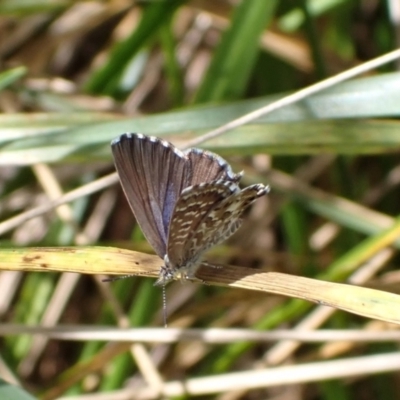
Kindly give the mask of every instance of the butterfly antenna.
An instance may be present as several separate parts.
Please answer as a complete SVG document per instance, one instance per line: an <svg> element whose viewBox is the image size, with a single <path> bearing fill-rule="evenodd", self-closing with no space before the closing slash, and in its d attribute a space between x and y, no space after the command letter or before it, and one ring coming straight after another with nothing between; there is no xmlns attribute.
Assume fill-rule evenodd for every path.
<svg viewBox="0 0 400 400"><path fill-rule="evenodd" d="M167 306L166 295L166 288L165 283L162 287L162 295L163 313L164 326L165 328L168 326L167 323L167 309L166 304Z"/></svg>

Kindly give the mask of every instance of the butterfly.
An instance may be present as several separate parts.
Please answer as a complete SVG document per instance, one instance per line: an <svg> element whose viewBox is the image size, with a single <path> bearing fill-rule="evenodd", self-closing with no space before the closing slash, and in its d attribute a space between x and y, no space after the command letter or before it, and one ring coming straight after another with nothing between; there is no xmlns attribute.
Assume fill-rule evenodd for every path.
<svg viewBox="0 0 400 400"><path fill-rule="evenodd" d="M243 173L235 174L229 164L217 154L196 148L181 151L172 144L159 138L136 133L126 133L112 141L111 146L115 164L123 190L136 219L146 238L157 254L164 262L155 285L164 286L173 279L187 280L195 279L195 273L201 265L203 256L206 251L230 237L241 226L243 213L256 199L264 195L269 191L269 187L262 184L255 184L240 190L239 183Z"/></svg>

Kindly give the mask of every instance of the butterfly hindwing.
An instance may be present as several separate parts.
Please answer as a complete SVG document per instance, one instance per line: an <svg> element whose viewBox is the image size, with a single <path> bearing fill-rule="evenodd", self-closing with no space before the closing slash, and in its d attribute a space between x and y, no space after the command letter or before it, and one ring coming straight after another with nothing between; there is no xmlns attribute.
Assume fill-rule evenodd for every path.
<svg viewBox="0 0 400 400"><path fill-rule="evenodd" d="M207 182L223 180L227 181L238 182L243 174L234 174L229 164L220 156L214 153L200 149L192 148L185 152L192 166L192 174L190 183L188 185L192 186Z"/></svg>
<svg viewBox="0 0 400 400"><path fill-rule="evenodd" d="M203 241L203 247L199 250L203 253L212 247L223 242L236 232L236 231L241 225L242 221L241 219L244 212L256 199L264 195L268 190L268 188L260 184L255 184L233 194L224 200L210 211L199 226L199 230L205 230L207 233ZM212 229L206 229L203 225L212 226Z"/></svg>
<svg viewBox="0 0 400 400"><path fill-rule="evenodd" d="M201 224L205 218L215 206L230 196L239 189L236 183L228 181L212 181L188 187L182 193L175 207L173 217L171 221L168 240L167 254L172 265L184 265L188 259L188 246L195 248L196 244L201 245L202 239L206 234L207 225ZM199 230L200 224L205 229Z"/></svg>

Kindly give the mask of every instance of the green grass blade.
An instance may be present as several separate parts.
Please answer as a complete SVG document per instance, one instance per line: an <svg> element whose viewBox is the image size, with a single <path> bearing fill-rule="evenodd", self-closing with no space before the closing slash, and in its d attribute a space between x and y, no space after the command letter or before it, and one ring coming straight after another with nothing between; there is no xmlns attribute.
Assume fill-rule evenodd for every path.
<svg viewBox="0 0 400 400"><path fill-rule="evenodd" d="M197 93L195 100L198 104L209 101L216 101L236 99L244 92L257 56L259 49L259 38L261 34L273 17L277 2L274 0L265 1L251 0L246 0L241 2L235 10L231 21L231 25L224 34L220 43L213 56L211 63L204 79Z"/></svg>

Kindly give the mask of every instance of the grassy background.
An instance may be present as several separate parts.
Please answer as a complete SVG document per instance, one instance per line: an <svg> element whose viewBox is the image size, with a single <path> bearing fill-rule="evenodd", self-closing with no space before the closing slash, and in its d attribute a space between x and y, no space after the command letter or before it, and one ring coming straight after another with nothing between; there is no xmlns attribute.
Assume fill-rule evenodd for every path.
<svg viewBox="0 0 400 400"><path fill-rule="evenodd" d="M127 130L164 137L182 148L188 141L293 92L399 47L399 29L391 2L345 0L285 1L244 0L142 1L34 1L7 0L0 3L0 130L1 248L10 249L48 246L62 259L64 246L113 246L151 253L126 203L119 185L111 185L44 214L7 225L13 218L113 172L109 141ZM227 399L399 399L397 338L384 339L396 326L305 302L253 291L176 282L167 287L169 327L202 328L204 333L194 340L163 343L170 330L154 330L158 336L150 343L101 340L91 328L162 327L162 294L149 278L139 277L108 283L101 282L101 277L78 274L2 271L0 277L1 348L0 377L43 399L111 399L193 397ZM364 286L399 293L399 280L396 236L388 242L380 240L382 230L389 229L399 212L400 86L399 63L394 62L230 131L201 145L227 158L235 171L245 170L243 185L259 182L271 184L271 195L258 201L246 215L242 229L226 243L209 252L208 261ZM228 342L229 333L220 332L219 345L209 339L213 328L235 328L292 333L307 328L300 341L255 339L249 334ZM67 325L89 332L85 339L25 333L32 324L68 332ZM29 399L20 389L5 383L0 386L0 398ZM102 262L114 264L119 259L105 258L99 247L98 256L87 260L88 271ZM330 328L334 340L305 341L322 332ZM343 341L340 332L356 329L355 340Z"/></svg>

